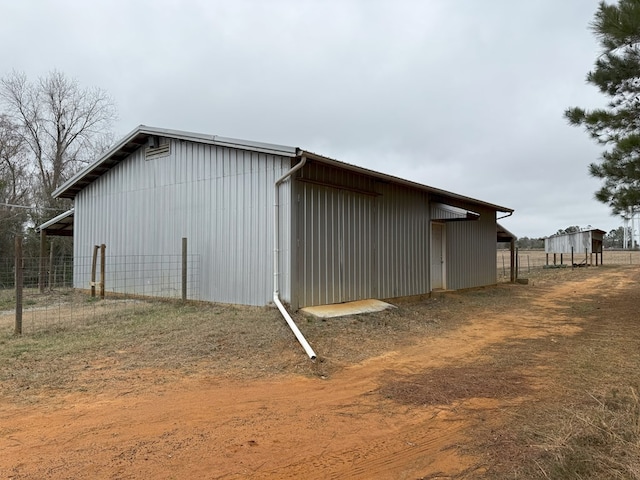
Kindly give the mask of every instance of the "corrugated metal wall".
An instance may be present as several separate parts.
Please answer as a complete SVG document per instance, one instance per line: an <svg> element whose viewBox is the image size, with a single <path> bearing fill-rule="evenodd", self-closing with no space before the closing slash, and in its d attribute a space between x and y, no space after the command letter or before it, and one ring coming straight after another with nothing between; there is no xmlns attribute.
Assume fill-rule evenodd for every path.
<svg viewBox="0 0 640 480"><path fill-rule="evenodd" d="M291 167L291 158L172 139L170 156L145 161L143 148L136 152L79 193L76 199L74 250L77 257L90 257L94 245L106 243L108 258L139 255L180 255L182 237L188 237L190 254L199 255L198 299L263 306L271 301L273 282L273 182ZM317 162L308 162L294 182L286 181L280 186L280 287L283 300L291 302L293 308L368 298L387 298L428 293L430 289L430 200L427 192L393 184ZM478 221L445 222L446 288L457 289L496 283L495 255L496 241L495 211L473 205L468 208L481 214ZM88 288L89 272L76 271L75 276L76 287ZM107 288L117 283L118 270L107 262ZM140 276L143 284L149 272L130 272L126 275ZM445 219L446 213L438 212L438 218Z"/></svg>
<svg viewBox="0 0 640 480"><path fill-rule="evenodd" d="M298 247L298 255L294 259L297 275L292 294L294 307L299 307L371 298L389 298L430 293L430 218L435 217L443 220L445 245L443 249L446 257L444 276L448 290L495 284L496 219L495 211L475 205L466 205L454 202L457 207L480 213L480 219L471 221L447 221L460 219L460 215L447 210L431 212L429 194L422 191L379 181L372 178L316 163L309 163L295 182L294 192L298 235L293 241Z"/></svg>
<svg viewBox="0 0 640 480"><path fill-rule="evenodd" d="M593 244L591 231L584 231L550 237L545 239L545 253L557 253L570 254L572 251L576 254L593 253L592 248Z"/></svg>
<svg viewBox="0 0 640 480"><path fill-rule="evenodd" d="M445 223L446 288L453 290L493 284L497 283L497 272L495 266L495 257L497 237L496 228L496 211L474 205L455 204L461 208L465 208L480 214L479 220L469 221L450 221ZM446 217L446 212L438 212L438 218Z"/></svg>
<svg viewBox="0 0 640 480"><path fill-rule="evenodd" d="M372 178L316 163L309 163L295 182L295 192L297 215L297 238L298 254L295 260L298 281L294 283L294 307L299 307L371 298L387 298L428 292L428 203L426 193L379 182Z"/></svg>
<svg viewBox="0 0 640 480"><path fill-rule="evenodd" d="M373 285L374 271L374 204L375 194L373 181L364 177L357 177L345 171L314 164L307 164L295 183L297 226L297 280L294 295L294 306L305 306L327 304L374 297Z"/></svg>
<svg viewBox="0 0 640 480"><path fill-rule="evenodd" d="M189 254L197 254L200 259L198 285L199 299L222 302L263 305L271 300L273 288L273 196L275 180L292 166L290 158L171 139L171 153L167 157L145 160L143 147L80 192L76 198L74 250L76 257L90 257L94 244L107 244L107 258L128 255L179 255L181 251L181 237L188 237ZM286 301L290 295L290 211L291 181L286 181L280 186L281 212L281 294ZM76 272L75 283L77 287L88 288L88 273ZM107 286L117 284L114 269L107 264Z"/></svg>
<svg viewBox="0 0 640 480"><path fill-rule="evenodd" d="M383 194L376 199L378 204L377 212L378 226L377 236L379 248L377 252L378 274L376 281L378 288L378 298L388 298L421 294L429 292L429 220L428 195L424 192L388 184L382 184L380 190Z"/></svg>

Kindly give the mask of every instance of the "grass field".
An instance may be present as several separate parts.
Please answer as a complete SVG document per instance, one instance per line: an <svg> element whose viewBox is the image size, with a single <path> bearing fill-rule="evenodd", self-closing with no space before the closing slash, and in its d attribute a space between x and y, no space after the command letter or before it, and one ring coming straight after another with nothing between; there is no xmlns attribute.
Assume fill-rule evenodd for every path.
<svg viewBox="0 0 640 480"><path fill-rule="evenodd" d="M544 268L546 264L554 265L554 254L549 254L548 260L544 250L518 250L519 262L519 276L524 276L534 270ZM605 250L602 255L602 263L606 265L640 265L640 250ZM510 251L501 249L497 251L497 267L498 277L502 279L510 276L509 266L510 258ZM595 254L592 259L590 256L574 254L574 263L580 264L584 264L587 257L587 264L596 263ZM556 266L562 264L571 267L571 254L566 254L561 257L558 253L555 258Z"/></svg>

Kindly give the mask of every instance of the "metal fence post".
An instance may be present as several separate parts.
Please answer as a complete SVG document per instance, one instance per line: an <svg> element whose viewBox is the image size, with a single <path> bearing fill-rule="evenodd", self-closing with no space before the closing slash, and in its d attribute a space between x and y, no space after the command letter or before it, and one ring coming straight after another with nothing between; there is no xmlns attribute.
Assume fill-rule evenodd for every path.
<svg viewBox="0 0 640 480"><path fill-rule="evenodd" d="M22 335L22 324L23 302L23 261L22 240L22 236L15 236L15 277L16 299L15 326L14 332L18 335Z"/></svg>

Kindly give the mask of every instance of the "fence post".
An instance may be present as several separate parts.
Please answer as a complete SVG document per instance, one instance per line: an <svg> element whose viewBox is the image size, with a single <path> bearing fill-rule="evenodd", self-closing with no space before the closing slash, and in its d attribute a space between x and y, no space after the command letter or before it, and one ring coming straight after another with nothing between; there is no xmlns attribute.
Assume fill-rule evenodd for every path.
<svg viewBox="0 0 640 480"><path fill-rule="evenodd" d="M516 278L515 273L515 240L512 238L510 242L510 283L514 283Z"/></svg>
<svg viewBox="0 0 640 480"><path fill-rule="evenodd" d="M96 275L97 255L99 247L100 246L94 245L92 260L91 277L90 285L91 289L91 297L95 299L96 293L95 285L96 281Z"/></svg>
<svg viewBox="0 0 640 480"><path fill-rule="evenodd" d="M103 301L105 298L105 277L106 255L106 245L101 243L100 250L101 263L100 268L100 297Z"/></svg>
<svg viewBox="0 0 640 480"><path fill-rule="evenodd" d="M23 302L23 265L22 236L15 236L15 277L16 299L15 326L14 333L18 335L22 335L22 324Z"/></svg>
<svg viewBox="0 0 640 480"><path fill-rule="evenodd" d="M40 293L44 293L45 288L45 284L46 254L46 243L47 235L44 230L40 230L40 247L39 270L39 277L38 275L39 289Z"/></svg>
<svg viewBox="0 0 640 480"><path fill-rule="evenodd" d="M182 296L182 300L185 301L187 300L187 238L183 236L182 241L182 273L181 278Z"/></svg>
<svg viewBox="0 0 640 480"><path fill-rule="evenodd" d="M574 255L574 248L575 247L571 246L571 261L572 269L575 268Z"/></svg>
<svg viewBox="0 0 640 480"><path fill-rule="evenodd" d="M515 279L517 280L519 276L519 250L518 246L515 250Z"/></svg>
<svg viewBox="0 0 640 480"><path fill-rule="evenodd" d="M49 266L48 277L48 289L52 291L53 285L53 271L54 249L54 243L53 239L51 239L50 244L50 250L48 268Z"/></svg>

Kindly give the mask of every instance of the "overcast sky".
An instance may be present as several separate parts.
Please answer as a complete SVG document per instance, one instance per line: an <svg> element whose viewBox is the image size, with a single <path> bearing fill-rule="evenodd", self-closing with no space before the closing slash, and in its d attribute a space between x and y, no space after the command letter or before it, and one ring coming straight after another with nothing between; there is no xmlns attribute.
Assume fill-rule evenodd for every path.
<svg viewBox="0 0 640 480"><path fill-rule="evenodd" d="M591 226L608 231L623 223L593 198L600 182L588 176L588 164L597 160L601 151L581 129L568 126L562 112L569 106L594 107L603 105L606 99L584 80L600 49L588 26L597 8L597 0L415 0L259 0L159 0L147 1L127 0L0 0L0 77L19 70L34 80L56 68L85 86L98 86L112 95L120 114L114 131L119 138L141 124L300 147L333 158L515 209L515 215L500 222L518 236L544 237L570 225Z"/></svg>

